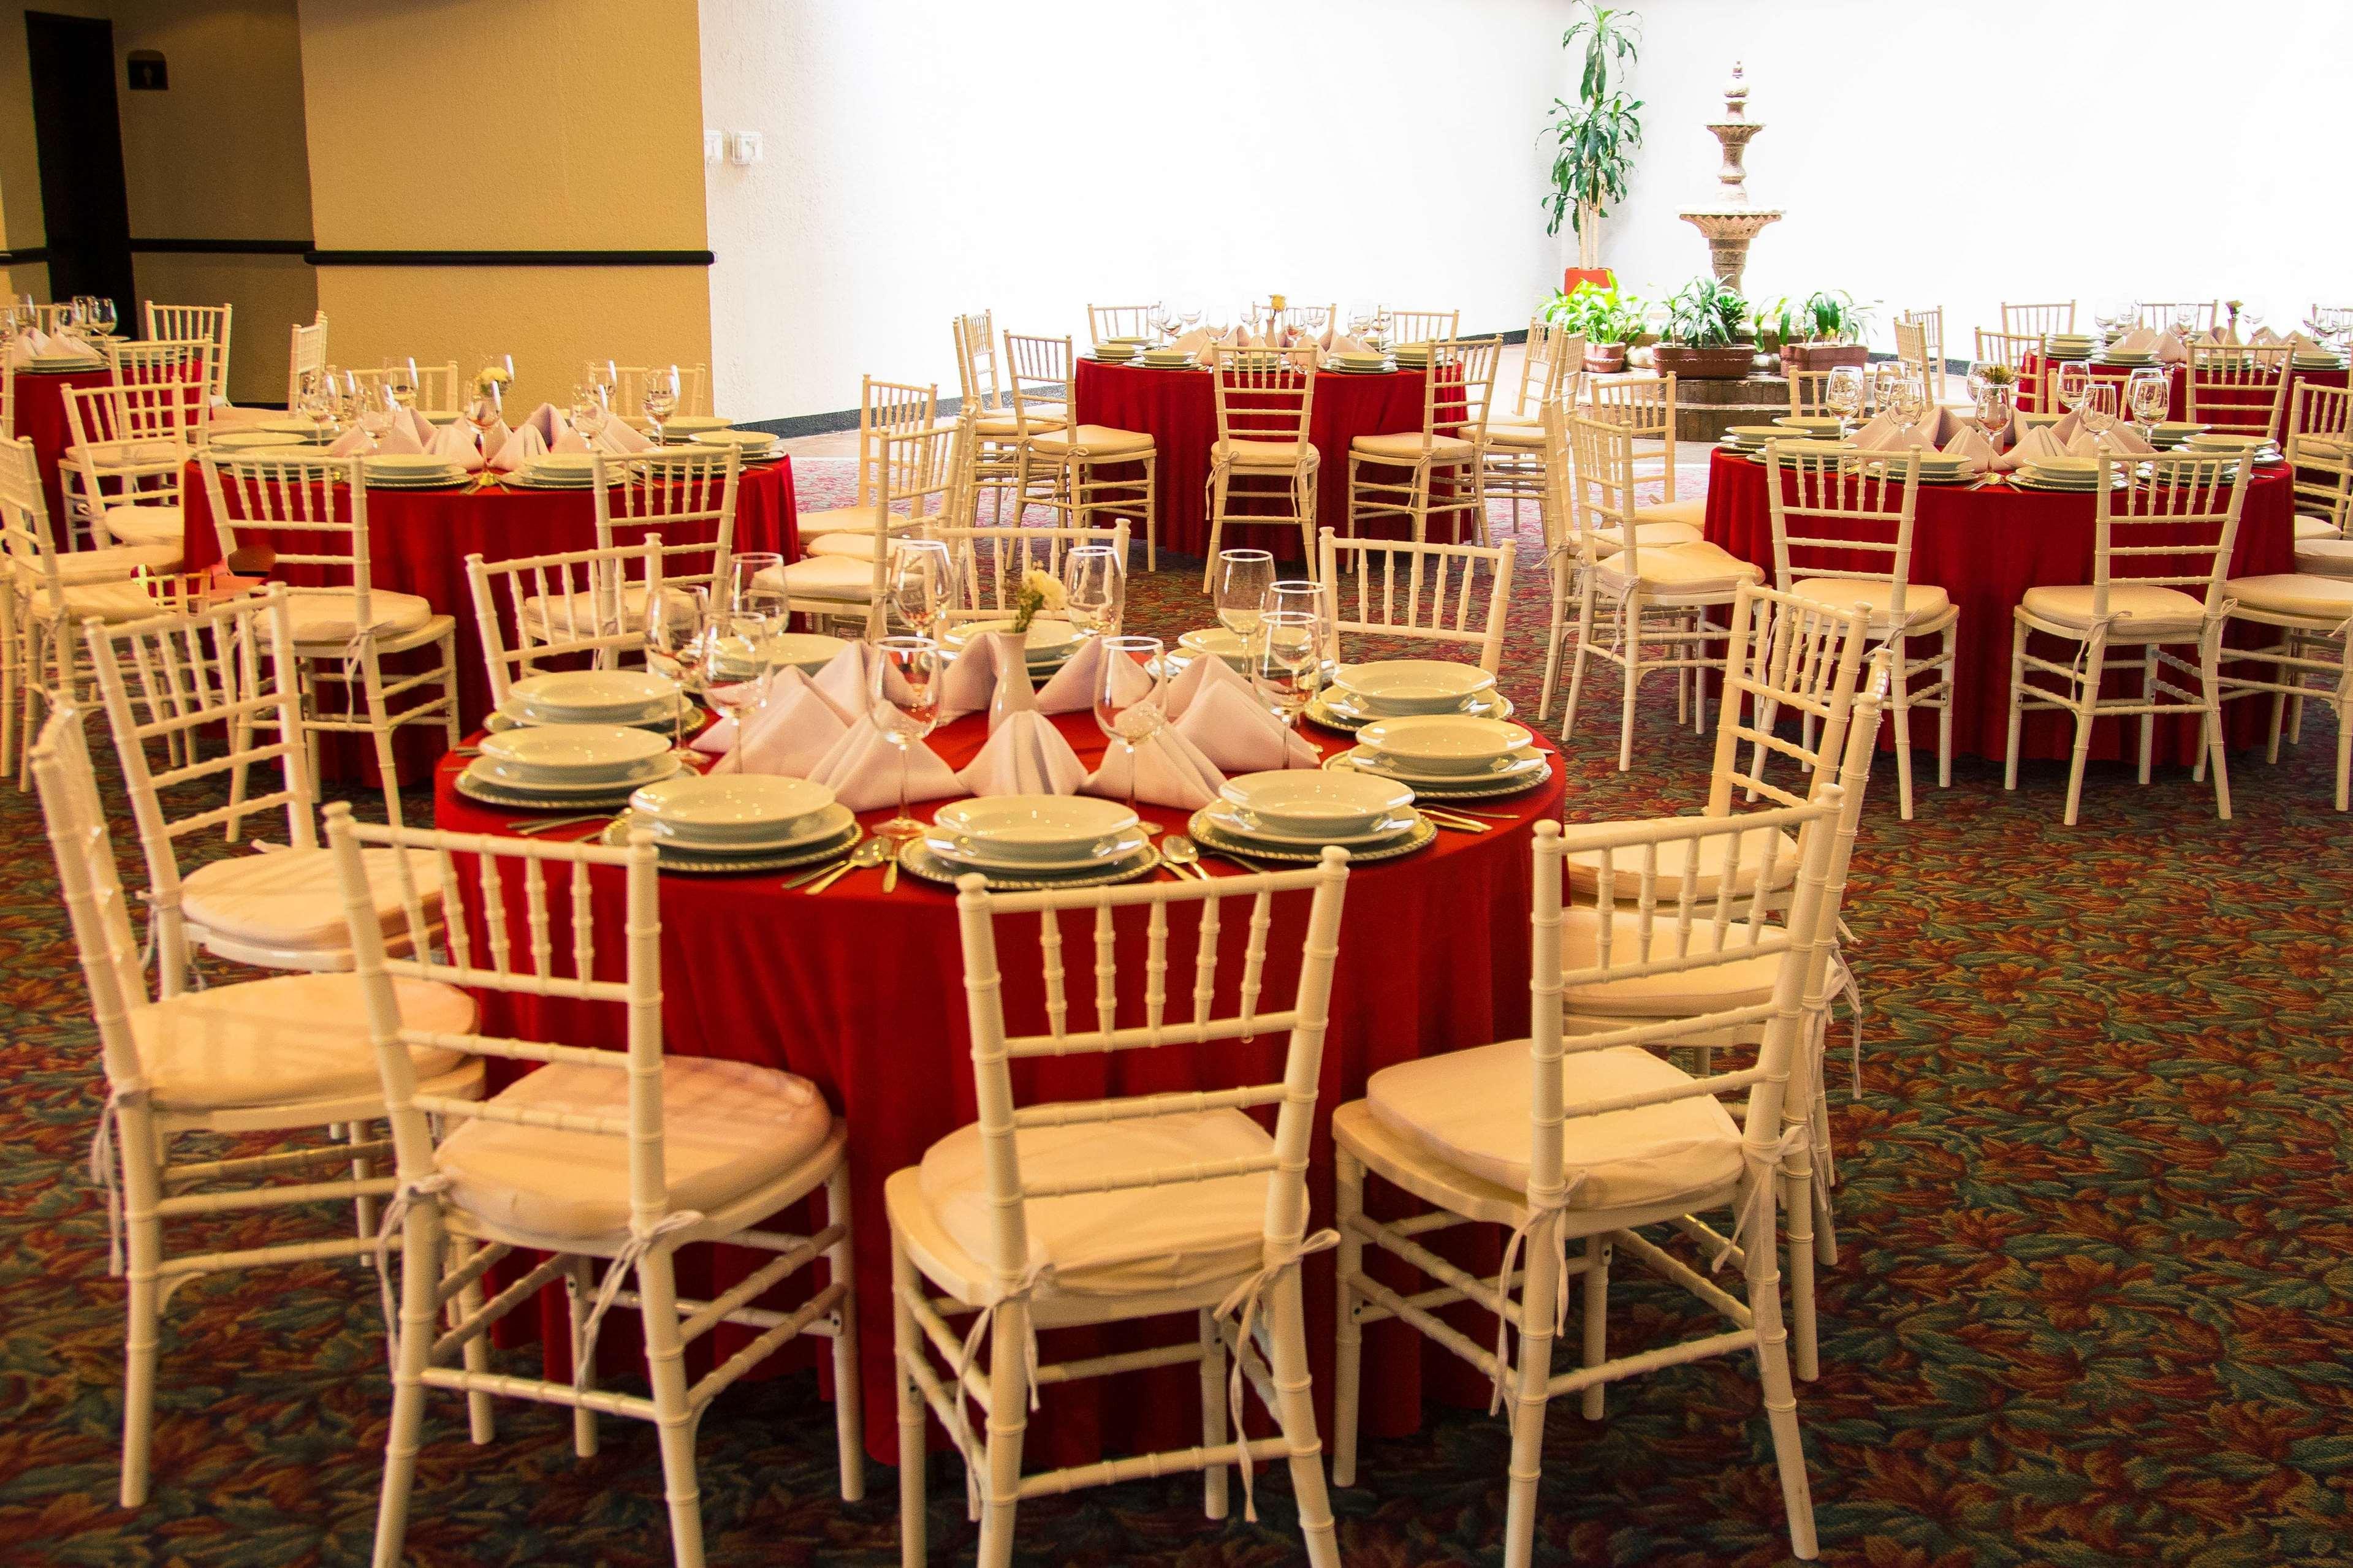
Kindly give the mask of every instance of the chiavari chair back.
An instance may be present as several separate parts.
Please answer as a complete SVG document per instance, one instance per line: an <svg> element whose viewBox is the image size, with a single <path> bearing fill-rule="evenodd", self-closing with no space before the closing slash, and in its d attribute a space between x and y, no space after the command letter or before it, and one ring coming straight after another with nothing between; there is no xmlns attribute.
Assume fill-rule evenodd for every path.
<svg viewBox="0 0 2353 1568"><path fill-rule="evenodd" d="M1096 347L1114 338L1146 340L1155 335L1154 322L1160 313L1161 306L1155 303L1131 305L1088 305L1091 343Z"/></svg>
<svg viewBox="0 0 2353 1568"><path fill-rule="evenodd" d="M2225 344L2193 341L2188 345L2187 417L2229 434L2276 437L2291 377L2293 345Z"/></svg>
<svg viewBox="0 0 2353 1568"><path fill-rule="evenodd" d="M2076 306L2073 300L2048 303L2012 303L2005 301L2000 304L2001 331L2007 334L2040 339L2051 332L2072 332L2074 329Z"/></svg>
<svg viewBox="0 0 2353 1568"><path fill-rule="evenodd" d="M1478 648L1478 667L1493 674L1499 668L1514 557L1512 548L1409 542L1380 539L1340 539L1327 527L1320 531L1319 578L1324 589L1325 637L1330 659L1344 658L1343 633L1463 645Z"/></svg>
<svg viewBox="0 0 2353 1568"><path fill-rule="evenodd" d="M210 396L216 404L227 404L233 305L206 306L159 305L151 300L143 302L146 339L157 341L203 341L212 344Z"/></svg>

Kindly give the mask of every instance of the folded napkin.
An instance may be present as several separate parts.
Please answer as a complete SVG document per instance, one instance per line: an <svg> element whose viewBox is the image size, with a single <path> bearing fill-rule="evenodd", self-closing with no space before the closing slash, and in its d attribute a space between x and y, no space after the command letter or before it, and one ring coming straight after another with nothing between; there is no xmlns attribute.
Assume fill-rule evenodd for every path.
<svg viewBox="0 0 2353 1568"><path fill-rule="evenodd" d="M461 419L441 427L435 435L426 449L433 455L446 458L468 471L480 471L485 464L471 427Z"/></svg>
<svg viewBox="0 0 2353 1568"><path fill-rule="evenodd" d="M944 723L985 709L990 710L992 731L1007 713L1037 709L1039 701L1027 668L1026 637L1007 631L976 634L952 660L943 679L940 721Z"/></svg>
<svg viewBox="0 0 2353 1568"><path fill-rule="evenodd" d="M1120 675L1123 703L1149 689L1152 679L1141 664L1124 656L1108 656L1100 638L1088 637L1082 647L1036 693L1036 708L1046 714L1085 710L1093 705L1104 658L1115 657Z"/></svg>
<svg viewBox="0 0 2353 1568"><path fill-rule="evenodd" d="M2130 426L2119 421L2111 421L2091 433L2095 444L2095 450L2103 449L2113 454L2130 456L2145 456L2153 454L2156 448L2138 435Z"/></svg>
<svg viewBox="0 0 2353 1568"><path fill-rule="evenodd" d="M2111 351L2127 353L2152 353L2158 351L2161 336L2156 330L2143 326L2130 329L2108 346Z"/></svg>
<svg viewBox="0 0 2353 1568"><path fill-rule="evenodd" d="M551 403L542 403L524 421L525 425L537 430L548 449L555 450L555 444L571 427L567 418Z"/></svg>
<svg viewBox="0 0 2353 1568"><path fill-rule="evenodd" d="M1281 723L1246 684L1212 680L1205 681L1174 728L1209 762L1227 772L1242 773L1321 766L1321 754L1313 744ZM1197 665L1222 660L1200 659Z"/></svg>
<svg viewBox="0 0 2353 1568"><path fill-rule="evenodd" d="M2259 346L2275 346L2289 341L2284 338L2270 327L2265 326L2257 329L2249 340L2251 343Z"/></svg>
<svg viewBox="0 0 2353 1568"><path fill-rule="evenodd" d="M870 718L860 716L807 774L812 781L833 788L838 803L857 813L899 804L902 764L906 770L907 797L910 801L964 795L967 793L947 764L925 744L914 743L902 752Z"/></svg>
<svg viewBox="0 0 2353 1568"><path fill-rule="evenodd" d="M1169 346L1174 351L1199 354L1206 351L1214 336L1207 328L1196 327L1186 331L1175 339Z"/></svg>
<svg viewBox="0 0 2353 1568"><path fill-rule="evenodd" d="M36 328L21 333L8 342L6 352L11 363L21 366L37 357L61 355L77 352L70 341L46 333Z"/></svg>
<svg viewBox="0 0 2353 1568"><path fill-rule="evenodd" d="M626 455L651 449L653 443L619 417L608 416L589 444L593 449L611 454Z"/></svg>
<svg viewBox="0 0 2353 1568"><path fill-rule="evenodd" d="M2168 364L2186 363L2189 357L2188 348L2179 335L2168 331L2159 334L2155 347L2158 362Z"/></svg>
<svg viewBox="0 0 2353 1568"><path fill-rule="evenodd" d="M1995 460L1994 469L2005 472L2016 469L2033 460L2068 455L2064 447L2054 438L2052 426L2040 426L2026 431L2008 451Z"/></svg>
<svg viewBox="0 0 2353 1568"><path fill-rule="evenodd" d="M1889 413L1877 416L1857 433L1852 443L1855 449L1864 451L1893 451L1915 448L1936 449L1943 417L1941 410L1932 410L1915 423L1905 423Z"/></svg>
<svg viewBox="0 0 2353 1568"><path fill-rule="evenodd" d="M1370 347L1353 336L1345 333L1339 333L1324 345L1326 353L1334 356L1371 353Z"/></svg>
<svg viewBox="0 0 2353 1568"><path fill-rule="evenodd" d="M2051 437L2063 448L2071 449L2073 443L2084 426L2080 410L2071 410L2050 427Z"/></svg>
<svg viewBox="0 0 2353 1568"><path fill-rule="evenodd" d="M1025 710L1008 713L994 730L979 755L955 776L967 791L976 795L1076 794L1088 775L1084 767L1053 722L1039 711Z"/></svg>
<svg viewBox="0 0 2353 1568"><path fill-rule="evenodd" d="M378 441L374 441L364 430L355 429L340 437L326 449L332 457L411 455L422 454L427 448L405 427L396 423Z"/></svg>
<svg viewBox="0 0 2353 1568"><path fill-rule="evenodd" d="M589 443L577 429L567 426L564 432L549 447L550 454L586 454L592 450Z"/></svg>
<svg viewBox="0 0 2353 1568"><path fill-rule="evenodd" d="M501 472L511 473L523 469L547 453L548 447L545 439L535 426L527 422L515 429L494 447L495 455L489 459L489 467ZM498 431L494 426L491 433L494 437Z"/></svg>
<svg viewBox="0 0 2353 1568"><path fill-rule="evenodd" d="M706 702L720 717L690 742L692 749L712 755L725 755L736 747L740 721L749 718L762 704L777 705L795 691L814 689L809 677L797 668L786 666L772 673L765 693L760 693L755 679L712 687L706 691ZM835 709L829 700L824 700L846 726L849 716Z"/></svg>
<svg viewBox="0 0 2353 1568"><path fill-rule="evenodd" d="M766 700L754 707L720 720L692 743L697 751L725 752L711 772L810 777L852 728L797 670L786 670L772 683ZM797 682L787 682L786 676L801 677Z"/></svg>
<svg viewBox="0 0 2353 1568"><path fill-rule="evenodd" d="M1985 434L1976 426L1963 426L1939 449L1943 455L1962 457L1981 468L1994 462L1996 455Z"/></svg>
<svg viewBox="0 0 2353 1568"><path fill-rule="evenodd" d="M1199 747L1175 728L1166 727L1133 751L1122 744L1108 747L1100 770L1086 779L1079 793L1194 810L1216 801L1226 782L1226 774L1202 752Z"/></svg>
<svg viewBox="0 0 2353 1568"><path fill-rule="evenodd" d="M438 434L437 426L413 406L398 410L397 421L419 443L419 450L429 450Z"/></svg>

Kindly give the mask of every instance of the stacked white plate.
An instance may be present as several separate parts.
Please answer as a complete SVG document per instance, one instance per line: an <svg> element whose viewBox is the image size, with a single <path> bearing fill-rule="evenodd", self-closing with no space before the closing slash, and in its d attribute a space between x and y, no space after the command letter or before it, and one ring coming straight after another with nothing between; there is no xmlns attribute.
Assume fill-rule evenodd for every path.
<svg viewBox="0 0 2353 1568"><path fill-rule="evenodd" d="M1390 352L1399 367L1409 369L1425 369L1429 362L1430 347L1427 342L1395 345Z"/></svg>
<svg viewBox="0 0 2353 1568"><path fill-rule="evenodd" d="M1510 781L1542 771L1547 765L1529 730L1514 722L1461 715L1430 715L1381 721L1366 726L1356 733L1357 748L1348 755L1351 765L1411 784L1426 784L1441 790Z"/></svg>
<svg viewBox="0 0 2353 1568"><path fill-rule="evenodd" d="M1379 353L1366 351L1335 353L1330 356L1327 368L1349 374L1372 374L1384 372L1389 367L1387 356Z"/></svg>
<svg viewBox="0 0 2353 1568"><path fill-rule="evenodd" d="M550 453L533 459L526 468L506 474L503 482L531 489L581 489L591 488L594 483L596 455L588 453Z"/></svg>
<svg viewBox="0 0 2353 1568"><path fill-rule="evenodd" d="M1919 478L1923 484L1953 484L1974 479L1978 471L1978 467L1970 458L1958 455L1923 450L1919 457Z"/></svg>
<svg viewBox="0 0 2353 1568"><path fill-rule="evenodd" d="M1185 632L1177 639L1179 650L1187 657L1216 656L1239 672L1248 673L1247 642L1240 635L1221 626Z"/></svg>
<svg viewBox="0 0 2353 1568"><path fill-rule="evenodd" d="M32 356L24 368L38 373L65 373L102 368L105 362L98 356L90 354L50 354Z"/></svg>
<svg viewBox="0 0 2353 1568"><path fill-rule="evenodd" d="M627 726L669 723L678 711L681 695L675 682L650 671L585 670L537 675L513 683L498 712L512 724L529 726L588 724Z"/></svg>
<svg viewBox="0 0 2353 1568"><path fill-rule="evenodd" d="M237 452L242 454L267 448L295 448L305 458L316 458L322 455L322 444L303 441L284 432L266 427L254 427L218 431L207 437L207 446L218 452Z"/></svg>
<svg viewBox="0 0 2353 1568"><path fill-rule="evenodd" d="M1085 796L1006 795L961 801L941 807L922 842L931 854L954 868L1010 877L1049 879L1061 875L1077 876L1103 871L1147 852L1150 841L1135 813L1118 802Z"/></svg>
<svg viewBox="0 0 2353 1568"><path fill-rule="evenodd" d="M1027 660L1033 675L1058 668L1076 651L1081 635L1070 622L1042 617L1031 620L1025 643ZM952 653L960 653L975 639L989 632L1010 632L1011 620L964 622L943 631L940 641Z"/></svg>
<svg viewBox="0 0 2353 1568"><path fill-rule="evenodd" d="M2155 363L2158 356L2151 351L2123 352L2111 347L2104 351L2101 357L2105 363L2119 366L2137 367Z"/></svg>
<svg viewBox="0 0 2353 1568"><path fill-rule="evenodd" d="M2293 353L2292 367L2298 370L2343 370L2348 368L2348 359L2330 351L2299 348Z"/></svg>
<svg viewBox="0 0 2353 1568"><path fill-rule="evenodd" d="M2089 458L2054 457L2031 459L2019 470L2017 482L2028 488L2056 490L2078 490L2088 493L2096 489L2098 481L2098 460Z"/></svg>
<svg viewBox="0 0 2353 1568"><path fill-rule="evenodd" d="M769 432L737 429L730 427L703 432L695 437L693 445L718 447L731 446L736 447L746 462L775 455L779 437Z"/></svg>
<svg viewBox="0 0 2353 1568"><path fill-rule="evenodd" d="M1333 685L1323 700L1328 710L1345 720L1361 721L1435 713L1464 713L1495 718L1503 702L1493 675L1473 665L1427 659L1397 659L1338 666L1333 673Z"/></svg>
<svg viewBox="0 0 2353 1568"><path fill-rule="evenodd" d="M1172 348L1145 349L1139 357L1142 363L1147 367L1167 369L1187 369L1196 363L1196 357L1191 352Z"/></svg>
<svg viewBox="0 0 2353 1568"><path fill-rule="evenodd" d="M2152 425L2150 440L2160 448L2180 446L2189 438L2211 428L2206 424L2188 421L2166 421Z"/></svg>
<svg viewBox="0 0 2353 1568"><path fill-rule="evenodd" d="M676 415L662 423L662 438L665 444L673 445L691 444L712 432L730 427L728 419L707 416Z"/></svg>
<svg viewBox="0 0 2353 1568"><path fill-rule="evenodd" d="M837 804L832 789L805 779L737 773L721 776L681 775L640 788L629 798L633 822L649 826L659 847L702 856L739 856L754 853L774 854L805 847L844 834L855 826L854 815Z"/></svg>
<svg viewBox="0 0 2353 1568"><path fill-rule="evenodd" d="M439 489L465 482L469 477L461 466L447 458L430 454L385 454L364 457L362 464L364 481L371 489Z"/></svg>
<svg viewBox="0 0 2353 1568"><path fill-rule="evenodd" d="M1118 340L1108 340L1095 345L1091 352L1098 362L1119 363L1134 360L1142 351L1142 345L1136 342Z"/></svg>
<svg viewBox="0 0 2353 1568"><path fill-rule="evenodd" d="M480 755L465 771L476 781L515 795L556 798L613 795L665 779L680 771L681 762L666 737L653 731L617 726L566 724L509 730L484 736Z"/></svg>
<svg viewBox="0 0 2353 1568"><path fill-rule="evenodd" d="M2047 357L2063 360L2078 360L2087 358L2101 341L2091 334L2073 332L2052 332L2045 334L2044 350Z"/></svg>
<svg viewBox="0 0 2353 1568"><path fill-rule="evenodd" d="M1772 420L1772 426L1785 431L1821 440L1838 440L1844 433L1844 421L1835 416L1786 416Z"/></svg>
<svg viewBox="0 0 2353 1568"><path fill-rule="evenodd" d="M1375 847L1412 834L1419 825L1412 789L1400 783L1354 772L1282 770L1245 774L1229 779L1217 800L1204 811L1208 824L1226 835L1296 850L1312 850L1324 846Z"/></svg>
<svg viewBox="0 0 2353 1568"><path fill-rule="evenodd" d="M2244 457L2257 463L2274 463L2283 460L2278 447L2266 437L2214 432L2190 435L2182 445L2182 450L2201 456Z"/></svg>
<svg viewBox="0 0 2353 1568"><path fill-rule="evenodd" d="M1758 452L1769 441L1787 441L1796 438L1796 433L1778 422L1768 425L1746 425L1726 426L1720 444L1732 450L1746 453Z"/></svg>

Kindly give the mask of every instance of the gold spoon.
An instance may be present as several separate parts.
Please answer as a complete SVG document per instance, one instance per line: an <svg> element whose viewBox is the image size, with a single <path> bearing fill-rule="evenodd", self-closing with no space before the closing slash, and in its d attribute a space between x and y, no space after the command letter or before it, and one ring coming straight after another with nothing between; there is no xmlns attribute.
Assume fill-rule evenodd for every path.
<svg viewBox="0 0 2353 1568"><path fill-rule="evenodd" d="M1204 880L1210 879L1198 864L1200 857L1198 847L1189 837L1182 834L1169 834L1160 845L1161 858L1181 880L1188 870L1191 875Z"/></svg>
<svg viewBox="0 0 2353 1568"><path fill-rule="evenodd" d="M847 859L803 889L807 895L814 896L823 892L836 881L852 870L879 867L891 858L892 847L888 840L871 837L859 844Z"/></svg>

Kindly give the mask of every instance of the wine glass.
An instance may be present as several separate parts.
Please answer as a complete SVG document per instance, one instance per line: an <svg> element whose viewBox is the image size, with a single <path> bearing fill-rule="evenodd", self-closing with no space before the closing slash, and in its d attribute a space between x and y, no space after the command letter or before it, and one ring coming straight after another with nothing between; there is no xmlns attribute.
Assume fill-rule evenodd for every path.
<svg viewBox="0 0 2353 1568"><path fill-rule="evenodd" d="M2175 305L2173 311L2173 322L2176 331L2186 341L2198 327L2200 316L2194 304L2185 302Z"/></svg>
<svg viewBox="0 0 2353 1568"><path fill-rule="evenodd" d="M1294 610L1264 612L1250 663L1253 683L1261 700L1287 728L1296 727L1299 717L1321 684L1320 616Z"/></svg>
<svg viewBox="0 0 2353 1568"><path fill-rule="evenodd" d="M954 589L953 561L946 542L938 540L907 539L892 543L888 584L892 604L902 623L920 637L934 638L940 618L950 606Z"/></svg>
<svg viewBox="0 0 2353 1568"><path fill-rule="evenodd" d="M776 552L743 552L730 557L728 605L732 610L765 616L775 621L776 631L783 631L788 597L783 584L784 557Z"/></svg>
<svg viewBox="0 0 2353 1568"><path fill-rule="evenodd" d="M1132 812L1135 808L1139 747L1158 734L1166 722L1164 647L1160 638L1137 636L1106 636L1101 643L1102 655L1092 694L1093 716L1107 740L1125 748L1128 757L1128 804Z"/></svg>
<svg viewBox="0 0 2353 1568"><path fill-rule="evenodd" d="M1215 583L1216 615L1220 625L1242 639L1245 648L1251 645L1264 612L1269 590L1274 579L1274 565L1271 553L1263 550L1240 549L1222 551L1218 558Z"/></svg>
<svg viewBox="0 0 2353 1568"><path fill-rule="evenodd" d="M2065 408L2079 415L2089 395L2093 380L2089 364L2084 362L2072 361L2062 363L2058 368L2056 388L2058 399Z"/></svg>
<svg viewBox="0 0 2353 1568"><path fill-rule="evenodd" d="M604 422L604 407L596 388L590 383L575 384L572 389L569 405L570 421L575 430L581 434L584 440L591 440L601 431Z"/></svg>
<svg viewBox="0 0 2353 1568"><path fill-rule="evenodd" d="M712 619L711 589L704 584L665 584L660 592L649 595L644 616L648 668L675 681L690 693L702 690L705 671L704 647Z"/></svg>
<svg viewBox="0 0 2353 1568"><path fill-rule="evenodd" d="M938 723L942 660L938 643L927 637L893 636L878 639L873 646L876 656L870 696L871 719L888 741L902 750L898 816L874 828L876 836L900 844L921 837L924 826L911 816L909 798L913 745L920 743Z"/></svg>
<svg viewBox="0 0 2353 1568"><path fill-rule="evenodd" d="M1852 424L1862 405L1864 397L1863 377L1859 367L1842 364L1831 370L1824 384L1823 404L1841 418L1842 427Z"/></svg>
<svg viewBox="0 0 2353 1568"><path fill-rule="evenodd" d="M101 337L111 337L117 331L119 322L115 302L111 298L93 298L90 308L90 323L96 333Z"/></svg>
<svg viewBox="0 0 2353 1568"><path fill-rule="evenodd" d="M608 409L611 405L618 382L617 367L612 359L590 359L584 363L583 381L596 392Z"/></svg>
<svg viewBox="0 0 2353 1568"><path fill-rule="evenodd" d="M2139 434L2145 441L2152 437L2154 426L2170 410L2171 381L2169 373L2162 366L2143 366L2133 369L2126 382L2125 399Z"/></svg>
<svg viewBox="0 0 2353 1568"><path fill-rule="evenodd" d="M354 372L352 378L353 395L357 405L359 427L368 437L371 450L379 450L385 436L391 431L399 411L386 382L380 379L360 384Z"/></svg>
<svg viewBox="0 0 2353 1568"><path fill-rule="evenodd" d="M1979 383L1974 389L1976 414L1979 428L1990 448L1999 452L2001 433L2009 425L2012 415L2014 389L2012 384L1997 382Z"/></svg>
<svg viewBox="0 0 2353 1568"><path fill-rule="evenodd" d="M469 398L464 413L468 422L476 432L478 445L482 446L486 458L491 455L487 447L487 436L491 427L500 422L501 416L501 399L500 384L491 378L478 378Z"/></svg>
<svg viewBox="0 0 2353 1568"><path fill-rule="evenodd" d="M677 410L680 382L677 367L673 365L646 370L642 401L643 410L653 430L656 445L664 444L664 424Z"/></svg>
<svg viewBox="0 0 2353 1568"><path fill-rule="evenodd" d="M415 360L408 357L387 357L383 362L382 382L396 408L404 414L414 407L418 393L418 379Z"/></svg>
<svg viewBox="0 0 2353 1568"><path fill-rule="evenodd" d="M1083 636L1104 636L1121 623L1124 605L1125 569L1114 547L1103 543L1075 546L1065 556L1061 574L1066 595L1065 616Z"/></svg>
<svg viewBox="0 0 2353 1568"><path fill-rule="evenodd" d="M704 700L715 709L732 709L755 705L765 698L772 672L771 649L774 637L782 627L776 617L758 610L731 608L718 612L702 647Z"/></svg>

